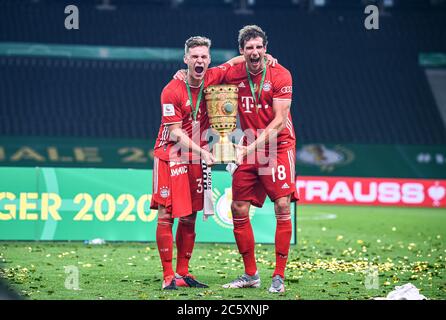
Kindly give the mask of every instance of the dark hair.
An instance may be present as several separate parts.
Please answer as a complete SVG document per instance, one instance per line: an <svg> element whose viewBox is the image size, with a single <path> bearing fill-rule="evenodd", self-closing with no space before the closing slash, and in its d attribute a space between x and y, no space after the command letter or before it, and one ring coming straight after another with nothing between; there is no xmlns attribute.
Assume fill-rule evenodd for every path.
<svg viewBox="0 0 446 320"><path fill-rule="evenodd" d="M244 47L245 43L251 39L259 37L263 39L263 44L266 48L267 44L267 38L266 34L259 26L255 25L247 25L242 28L239 32L238 40L239 46L242 50Z"/></svg>

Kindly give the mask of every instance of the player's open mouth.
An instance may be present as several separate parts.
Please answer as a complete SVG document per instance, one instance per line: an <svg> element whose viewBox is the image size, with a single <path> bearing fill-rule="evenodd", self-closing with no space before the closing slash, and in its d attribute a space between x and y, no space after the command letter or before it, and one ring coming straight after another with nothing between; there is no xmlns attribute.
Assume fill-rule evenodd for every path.
<svg viewBox="0 0 446 320"><path fill-rule="evenodd" d="M260 57L256 58L251 58L250 60L253 66L257 67L259 65L260 61Z"/></svg>
<svg viewBox="0 0 446 320"><path fill-rule="evenodd" d="M203 73L204 69L204 67L200 66L196 66L195 69L194 69L197 74L199 74Z"/></svg>

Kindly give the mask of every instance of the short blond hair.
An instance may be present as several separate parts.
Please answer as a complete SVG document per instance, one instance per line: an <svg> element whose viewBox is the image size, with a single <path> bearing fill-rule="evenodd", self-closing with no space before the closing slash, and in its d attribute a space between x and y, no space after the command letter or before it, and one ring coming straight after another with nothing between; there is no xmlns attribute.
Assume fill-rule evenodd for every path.
<svg viewBox="0 0 446 320"><path fill-rule="evenodd" d="M246 42L252 39L259 37L263 39L263 46L266 47L268 42L266 34L259 26L255 25L247 25L240 29L238 39L239 46L242 50L243 49Z"/></svg>
<svg viewBox="0 0 446 320"><path fill-rule="evenodd" d="M211 46L211 40L205 37L201 36L193 36L186 40L185 45L185 54L188 54L190 48L198 47L199 46L206 46L209 50Z"/></svg>

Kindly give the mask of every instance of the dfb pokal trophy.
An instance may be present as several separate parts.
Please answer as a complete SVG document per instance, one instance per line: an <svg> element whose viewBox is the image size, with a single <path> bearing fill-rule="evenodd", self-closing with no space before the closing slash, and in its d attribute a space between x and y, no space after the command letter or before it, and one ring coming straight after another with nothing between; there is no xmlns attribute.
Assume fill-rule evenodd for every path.
<svg viewBox="0 0 446 320"><path fill-rule="evenodd" d="M220 139L213 147L213 153L217 163L228 163L236 161L236 149L234 144L230 141L228 136L236 127L236 122L238 103L238 87L235 85L214 85L208 87L204 90L207 107L207 111L211 128L219 134Z"/></svg>

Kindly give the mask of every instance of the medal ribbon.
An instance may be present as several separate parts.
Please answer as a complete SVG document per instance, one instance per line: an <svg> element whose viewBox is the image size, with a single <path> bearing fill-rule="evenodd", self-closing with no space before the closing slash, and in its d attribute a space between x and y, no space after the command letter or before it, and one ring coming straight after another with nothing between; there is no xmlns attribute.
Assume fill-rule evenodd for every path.
<svg viewBox="0 0 446 320"><path fill-rule="evenodd" d="M258 93L258 97L256 98L255 92L255 88L249 72L247 64L245 64L248 77L249 84L256 108L256 112L258 113L258 105L257 101L260 101L260 98L263 87L264 82L266 74L266 63L264 66L262 77Z"/></svg>
<svg viewBox="0 0 446 320"><path fill-rule="evenodd" d="M204 80L202 81L199 92L196 105L194 110L194 108L193 101L190 87L186 78L186 81L185 81L188 94L191 105L192 111L192 116L194 121L196 121L196 119L200 104L202 97L203 90L204 86Z"/></svg>

